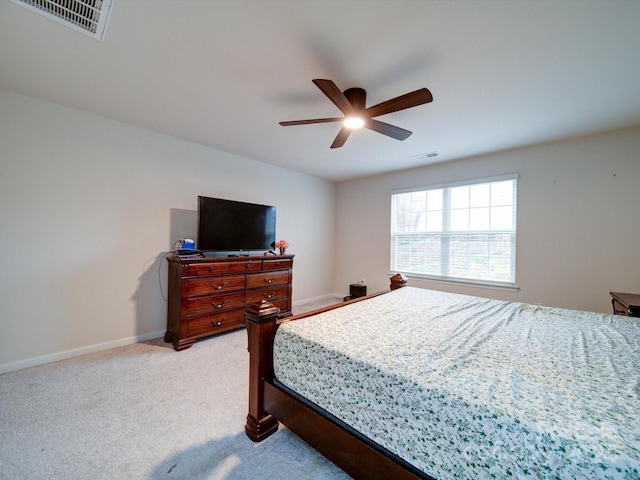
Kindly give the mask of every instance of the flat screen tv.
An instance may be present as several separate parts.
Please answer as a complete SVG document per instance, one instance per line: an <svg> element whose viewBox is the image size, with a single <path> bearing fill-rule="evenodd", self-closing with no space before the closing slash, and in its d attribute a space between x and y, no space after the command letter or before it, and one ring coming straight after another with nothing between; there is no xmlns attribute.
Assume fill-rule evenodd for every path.
<svg viewBox="0 0 640 480"><path fill-rule="evenodd" d="M276 236L276 207L208 197L198 196L197 248L206 255L243 254L257 253L261 254L273 248Z"/></svg>

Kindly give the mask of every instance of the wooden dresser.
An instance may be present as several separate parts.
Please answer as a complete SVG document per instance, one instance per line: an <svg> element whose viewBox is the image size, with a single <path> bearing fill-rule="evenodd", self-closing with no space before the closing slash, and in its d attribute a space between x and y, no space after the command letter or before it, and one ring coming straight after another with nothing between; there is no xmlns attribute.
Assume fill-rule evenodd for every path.
<svg viewBox="0 0 640 480"><path fill-rule="evenodd" d="M164 340L173 343L175 350L182 350L190 347L197 339L244 327L244 311L245 305L265 299L281 310L280 317L291 315L292 271L294 255L194 258L167 257L169 264L167 329Z"/></svg>

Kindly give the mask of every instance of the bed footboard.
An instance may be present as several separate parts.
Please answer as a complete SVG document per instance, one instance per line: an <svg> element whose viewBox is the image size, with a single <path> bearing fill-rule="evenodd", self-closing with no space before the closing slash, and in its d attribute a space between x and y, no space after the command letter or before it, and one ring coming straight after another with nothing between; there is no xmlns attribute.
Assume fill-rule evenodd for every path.
<svg viewBox="0 0 640 480"><path fill-rule="evenodd" d="M246 306L245 319L248 337L248 349L250 354L249 389L249 402L245 430L251 440L258 442L278 431L278 418L291 430L354 478L363 478L384 480L391 478L412 480L430 478L401 461L391 459L361 439L274 385L273 352L273 342L279 324L314 315L323 311L339 308L345 305L362 301L389 292L385 291L351 300L335 305L293 317L278 319L280 310L265 300ZM396 274L390 279L390 291L406 286L407 280L404 275Z"/></svg>
<svg viewBox="0 0 640 480"><path fill-rule="evenodd" d="M247 434L251 440L258 442L276 432L278 428L278 421L264 409L264 381L273 379L273 342L277 326L277 321L280 310L265 300L248 305L245 310L245 320L248 337L248 350L250 354L249 379L249 390L248 413L245 428Z"/></svg>
<svg viewBox="0 0 640 480"><path fill-rule="evenodd" d="M340 307L341 305L335 305L284 320L278 320L280 310L265 300L252 304L246 306L245 313L245 321L248 337L248 350L250 354L249 391L249 406L245 429L248 436L254 441L260 441L276 432L278 428L278 422L265 408L264 394L265 382L272 381L274 377L273 366L273 341L280 321L288 321L312 315L321 311ZM406 286L407 278L402 274L395 274L390 279L390 291ZM387 292L380 292L375 294L344 302L342 305L362 301Z"/></svg>

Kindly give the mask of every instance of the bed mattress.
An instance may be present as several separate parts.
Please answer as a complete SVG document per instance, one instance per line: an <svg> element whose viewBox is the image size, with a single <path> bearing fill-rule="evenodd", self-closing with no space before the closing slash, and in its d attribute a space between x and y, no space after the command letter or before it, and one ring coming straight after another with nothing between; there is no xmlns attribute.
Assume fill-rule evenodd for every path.
<svg viewBox="0 0 640 480"><path fill-rule="evenodd" d="M274 340L274 370L277 380L427 474L440 479L487 478L640 479L640 321L633 318L529 305L406 287L396 291L301 320L281 324Z"/></svg>

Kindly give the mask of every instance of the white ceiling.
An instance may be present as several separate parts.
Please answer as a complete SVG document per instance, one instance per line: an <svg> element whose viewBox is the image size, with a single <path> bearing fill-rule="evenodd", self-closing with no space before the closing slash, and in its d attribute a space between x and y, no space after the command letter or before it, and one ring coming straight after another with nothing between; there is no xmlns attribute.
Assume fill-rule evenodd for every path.
<svg viewBox="0 0 640 480"><path fill-rule="evenodd" d="M336 181L459 158L640 124L640 1L504 1L317 1L115 0L104 41L96 40L6 0L0 0L0 87L301 172ZM342 89L358 86L368 90L367 106L426 86L435 97L432 103L377 118L415 132L404 143L368 130L354 132L341 149L329 149L340 125L336 123L282 127L278 121L340 116L340 112L310 81L315 78L330 78ZM417 160L414 156L434 151L440 154L435 160Z"/></svg>

